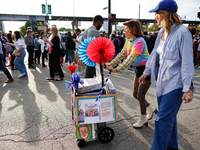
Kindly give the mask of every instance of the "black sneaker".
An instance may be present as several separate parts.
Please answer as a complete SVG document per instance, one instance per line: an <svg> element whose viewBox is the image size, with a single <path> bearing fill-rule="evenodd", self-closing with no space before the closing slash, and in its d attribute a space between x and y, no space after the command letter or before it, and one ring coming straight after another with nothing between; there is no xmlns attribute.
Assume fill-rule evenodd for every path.
<svg viewBox="0 0 200 150"><path fill-rule="evenodd" d="M35 69L35 67L31 66L30 65L29 69Z"/></svg>

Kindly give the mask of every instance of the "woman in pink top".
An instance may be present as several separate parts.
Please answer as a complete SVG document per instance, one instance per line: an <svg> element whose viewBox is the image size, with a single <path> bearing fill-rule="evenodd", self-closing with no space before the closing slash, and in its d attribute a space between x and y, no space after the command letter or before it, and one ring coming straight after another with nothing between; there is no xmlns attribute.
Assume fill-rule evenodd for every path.
<svg viewBox="0 0 200 150"><path fill-rule="evenodd" d="M44 41L50 44L49 52L50 54L49 66L50 70L50 78L46 79L49 81L53 81L54 79L55 74L54 76L55 66L56 68L59 73L59 78L54 81L62 81L64 76L63 72L60 65L60 58L61 54L60 47L60 37L59 39L58 31L56 27L52 27L50 31L51 31L52 36L50 40L50 42L46 39L44 39Z"/></svg>

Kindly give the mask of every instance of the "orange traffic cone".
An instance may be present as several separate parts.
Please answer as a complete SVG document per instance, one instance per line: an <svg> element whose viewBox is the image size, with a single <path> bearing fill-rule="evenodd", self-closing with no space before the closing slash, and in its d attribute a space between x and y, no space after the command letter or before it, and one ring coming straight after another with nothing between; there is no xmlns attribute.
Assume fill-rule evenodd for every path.
<svg viewBox="0 0 200 150"><path fill-rule="evenodd" d="M11 55L9 58L9 66L11 66Z"/></svg>

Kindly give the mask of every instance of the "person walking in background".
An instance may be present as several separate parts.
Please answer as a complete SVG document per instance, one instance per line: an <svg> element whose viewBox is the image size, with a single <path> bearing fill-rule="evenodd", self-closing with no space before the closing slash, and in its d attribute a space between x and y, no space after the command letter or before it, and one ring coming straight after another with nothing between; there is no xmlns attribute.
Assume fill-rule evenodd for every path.
<svg viewBox="0 0 200 150"><path fill-rule="evenodd" d="M42 67L47 67L45 64L45 57L47 54L46 53L45 46L45 42L43 40L45 37L45 33L46 32L42 31L40 33L41 38L39 39L40 47L42 55Z"/></svg>
<svg viewBox="0 0 200 150"><path fill-rule="evenodd" d="M27 34L24 38L27 48L28 54L29 52L28 61L28 65L29 69L34 69L35 67L33 65L33 56L34 44L34 40L32 36L32 31L31 30L27 30Z"/></svg>
<svg viewBox="0 0 200 150"><path fill-rule="evenodd" d="M85 41L83 40L91 37L95 37L96 38L100 37L100 35L99 31L103 24L103 17L99 15L96 15L93 19L93 25L86 30L82 35L81 41ZM95 67L86 66L86 71L85 78L94 78L92 77L96 76L96 72Z"/></svg>
<svg viewBox="0 0 200 150"><path fill-rule="evenodd" d="M15 49L15 48L16 47L12 46L13 51L11 52L9 52L9 53L11 57L11 70L15 70L14 63L15 55L12 55L12 54ZM13 39L12 41L12 36L9 32L7 35L7 39L8 43L10 43L14 44Z"/></svg>
<svg viewBox="0 0 200 150"><path fill-rule="evenodd" d="M112 60L119 54L121 50L120 49L118 41L116 38L116 36L113 32L110 36L110 38L112 41L115 47L115 54Z"/></svg>
<svg viewBox="0 0 200 150"><path fill-rule="evenodd" d="M63 43L65 50L65 61L66 63L69 59L68 58L68 52L66 48L66 44L67 34L66 32L63 38L63 42L65 43Z"/></svg>
<svg viewBox="0 0 200 150"><path fill-rule="evenodd" d="M50 78L47 78L48 81L53 81L54 79L54 69L55 71L54 64L59 73L59 78L54 81L62 81L64 76L63 72L60 65L60 54L61 56L60 49L60 42L61 42L59 37L57 28L54 26L53 26L50 31L51 31L52 36L51 37L50 42L46 39L42 39L46 42L50 44L50 53L49 51L50 55L49 65L50 71Z"/></svg>
<svg viewBox="0 0 200 150"><path fill-rule="evenodd" d="M154 138L151 150L178 150L177 120L176 117L183 100L187 103L191 102L193 98L193 93L195 90L193 85L194 79L193 52L192 46L193 44L192 36L189 30L185 26L181 25L181 20L177 13L176 14L178 8L177 3L173 0L162 0L156 7L148 12L156 12L157 25L163 25L163 28L159 32L154 48L147 62L146 67L142 76L138 79L141 85L145 83L143 80L151 74L151 80L152 84L156 87L156 93L158 105L159 110L155 121Z"/></svg>
<svg viewBox="0 0 200 150"><path fill-rule="evenodd" d="M39 41L39 35L37 34L35 35L34 44L34 49L35 55L34 60L36 66L37 63L39 66L40 62L41 50L41 47ZM38 63L37 62L38 60Z"/></svg>
<svg viewBox="0 0 200 150"><path fill-rule="evenodd" d="M6 42L7 42L5 38L3 38L3 35L1 31L0 32L0 40L2 44L3 58L3 63L5 67L6 65L6 51L4 46Z"/></svg>
<svg viewBox="0 0 200 150"><path fill-rule="evenodd" d="M146 43L143 37L143 35L140 22L137 20L130 20L122 24L126 27L125 28L124 32L125 32L127 38L124 47L120 53L109 63L107 64L108 68L108 70L110 70L115 73L115 72L119 72L120 73L126 69L127 67L131 65L136 66L136 75L134 81L133 92L133 96L139 101L140 107L140 113L141 113L139 121L132 126L135 128L141 128L144 126L148 127L148 120L152 119L154 113L157 113L157 110L151 105L146 101L145 96L151 84L149 75L146 79L146 83L142 85L139 84L139 79L143 72L145 68L145 65L149 56ZM125 56L126 58L121 65L119 65L116 69L112 68L117 65ZM148 113L148 115L146 115L146 114L146 109Z"/></svg>
<svg viewBox="0 0 200 150"><path fill-rule="evenodd" d="M198 42L197 53L197 60L198 64L197 64L196 68L199 68L200 70L200 46L199 42L200 44L200 39L198 40L199 44Z"/></svg>
<svg viewBox="0 0 200 150"><path fill-rule="evenodd" d="M5 66L3 62L3 57L4 59L3 54L3 49L1 39L0 41L0 70L2 70L7 77L8 78L5 82L5 83L9 83L14 81L14 80L7 68Z"/></svg>
<svg viewBox="0 0 200 150"><path fill-rule="evenodd" d="M80 42L81 44L82 33L81 35L81 30L78 28L75 29L76 39L73 39L74 43L76 44L75 59L76 62L78 67L78 72L77 72L80 76L82 74L81 69L82 62L79 57L78 54L78 50Z"/></svg>
<svg viewBox="0 0 200 150"><path fill-rule="evenodd" d="M68 31L68 36L66 38L66 43L65 43L67 51L68 51L69 64L72 65L70 64L74 61L74 57L75 43L73 41L73 39L76 39L72 36L71 35L71 31Z"/></svg>
<svg viewBox="0 0 200 150"><path fill-rule="evenodd" d="M15 50L16 49L13 53L12 55L15 55L16 57L14 61L14 64L17 69L18 70L20 71L20 75L18 76L19 78L23 77L27 77L28 76L25 64L24 63L24 59L26 55L25 48L25 43L23 39L22 39L20 34L19 31L15 31L14 33L14 37L16 40L15 44L9 43L7 43L8 45L15 46ZM15 54L20 53L20 55L18 56Z"/></svg>
<svg viewBox="0 0 200 150"><path fill-rule="evenodd" d="M153 49L153 45L152 40L146 35L148 35L147 31L142 32L144 33L144 39L147 45L148 51L150 55Z"/></svg>

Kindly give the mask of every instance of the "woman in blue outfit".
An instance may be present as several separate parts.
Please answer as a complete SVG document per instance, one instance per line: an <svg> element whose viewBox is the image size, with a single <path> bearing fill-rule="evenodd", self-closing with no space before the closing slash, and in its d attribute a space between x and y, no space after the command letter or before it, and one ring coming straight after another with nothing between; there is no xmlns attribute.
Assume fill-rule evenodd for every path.
<svg viewBox="0 0 200 150"><path fill-rule="evenodd" d="M194 77L193 56L192 44L193 44L190 31L186 27L181 24L180 18L176 12L178 8L177 3L173 0L162 0L157 7L149 12L156 12L156 19L158 25L163 25L163 28L160 30L155 43L155 46L147 62L146 67L142 75L139 79L139 84L144 84L146 77L151 74L151 82L156 88L156 93L158 104L159 110L155 121L154 140L152 145L151 150L178 150L177 126L177 122L176 117L183 100L187 103L191 102L193 98L194 87L193 84Z"/></svg>
<svg viewBox="0 0 200 150"><path fill-rule="evenodd" d="M3 54L3 47L1 39L0 41L0 70L2 70L4 72L8 79L4 82L7 83L9 83L14 81L14 80L12 76L8 70L5 66L3 62L4 57Z"/></svg>
<svg viewBox="0 0 200 150"><path fill-rule="evenodd" d="M16 49L13 53L12 55L14 55L19 52L21 53L21 55L16 57L14 61L14 64L17 69L18 70L20 71L20 75L18 76L19 78L23 77L28 76L25 64L24 63L24 59L26 55L25 48L25 43L23 39L22 39L20 34L19 31L15 31L14 33L15 43L16 44L6 43L12 46L15 46L15 50Z"/></svg>

